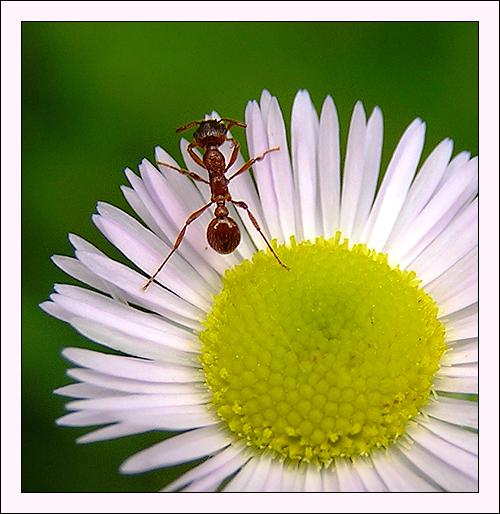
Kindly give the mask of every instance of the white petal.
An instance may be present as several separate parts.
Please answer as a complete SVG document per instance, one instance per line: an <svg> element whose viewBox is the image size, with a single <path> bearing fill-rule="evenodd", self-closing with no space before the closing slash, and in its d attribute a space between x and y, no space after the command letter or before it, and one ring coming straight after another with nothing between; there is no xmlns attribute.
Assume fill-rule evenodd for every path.
<svg viewBox="0 0 500 514"><path fill-rule="evenodd" d="M187 472L164 488L164 492L171 492L181 489L189 484L200 480L208 476L217 470L226 469L226 465L233 463L239 462L239 467L244 466L246 459L243 453L244 445L231 445L221 451L206 461Z"/></svg>
<svg viewBox="0 0 500 514"><path fill-rule="evenodd" d="M240 458L234 458L233 460L199 480L193 482L185 488L182 492L211 492L216 491L223 482L235 472L241 468L244 464Z"/></svg>
<svg viewBox="0 0 500 514"><path fill-rule="evenodd" d="M67 370L67 375L76 380L99 386L107 389L109 393L115 392L120 395L124 392L134 394L193 394L202 393L206 391L205 387L199 384L193 383L167 383L149 382L116 377L88 369L80 368L72 368Z"/></svg>
<svg viewBox="0 0 500 514"><path fill-rule="evenodd" d="M160 344L147 339L140 338L110 327L106 325L80 318L72 318L69 322L77 331L86 337L98 343L107 347L133 356L156 360L169 364L178 365L182 367L186 366L190 368L199 368L200 364L195 355L189 354L183 352L164 344ZM166 341L168 344L168 337Z"/></svg>
<svg viewBox="0 0 500 514"><path fill-rule="evenodd" d="M390 251L414 220L424 208L435 191L446 169L452 153L453 147L453 142L449 139L445 139L434 149L425 161L415 178L409 190L407 198L387 243L386 248Z"/></svg>
<svg viewBox="0 0 500 514"><path fill-rule="evenodd" d="M155 315L143 312L116 302L97 293L73 286L63 285L56 285L55 289L59 294L52 294L50 299L72 314L76 318L83 318L139 338L148 339L159 344L163 344L182 351L197 351L199 344L195 335L188 330L184 330Z"/></svg>
<svg viewBox="0 0 500 514"><path fill-rule="evenodd" d="M274 188L273 177L271 173L270 154L262 160L255 163L252 167L258 188L261 203L264 216L263 221L263 230L272 238L277 238L279 242L283 242L283 237L279 220L279 214L276 194ZM248 102L245 113L245 119L247 126L246 132L248 147L248 151L251 158L257 156L270 148L263 119L257 102Z"/></svg>
<svg viewBox="0 0 500 514"><path fill-rule="evenodd" d="M251 492L260 492L264 491L272 461L271 457L266 454L262 454L256 459L258 462L254 470L245 487L245 490Z"/></svg>
<svg viewBox="0 0 500 514"><path fill-rule="evenodd" d="M248 461L223 489L224 492L247 492L247 485L259 462L259 457L253 457ZM249 489L248 492L252 492Z"/></svg>
<svg viewBox="0 0 500 514"><path fill-rule="evenodd" d="M477 337L478 333L478 303L474 301L474 303L462 309L447 315L439 317L440 321L444 324L446 328L447 340L454 340Z"/></svg>
<svg viewBox="0 0 500 514"><path fill-rule="evenodd" d="M466 307L477 301L478 297L478 250L476 246L444 273L430 283L425 286L425 291L434 298L438 304L442 313L449 314Z"/></svg>
<svg viewBox="0 0 500 514"><path fill-rule="evenodd" d="M301 481L299 476L301 471L296 463L285 462L283 466L283 471L280 489L283 492L293 492L297 490L294 485Z"/></svg>
<svg viewBox="0 0 500 514"><path fill-rule="evenodd" d="M349 130L344 170L342 189L342 196L340 218L340 227L342 234L349 238L351 237L354 225L358 203L363 181L366 131L366 116L362 103L358 101L355 105Z"/></svg>
<svg viewBox="0 0 500 514"><path fill-rule="evenodd" d="M297 93L292 108L291 136L292 144L292 156L296 195L296 210L299 215L300 225L297 230L298 240L302 239L301 234L305 239L314 240L318 234L319 208L319 202L316 196L317 181L316 172L317 167L316 158L316 150L318 130L318 118L308 92L303 90Z"/></svg>
<svg viewBox="0 0 500 514"><path fill-rule="evenodd" d="M446 169L435 191L435 192L439 191L442 187L456 171L456 170L460 168L464 165L469 161L471 156L469 152L461 152L454 157L449 164Z"/></svg>
<svg viewBox="0 0 500 514"><path fill-rule="evenodd" d="M86 399L107 397L119 395L119 393L107 390L108 389L91 384L85 384L80 383L76 384L72 384L58 388L53 391L56 394L69 397Z"/></svg>
<svg viewBox="0 0 500 514"><path fill-rule="evenodd" d="M410 449L401 448L402 453L423 473L440 486L446 491L455 492L472 492L477 491L477 481L465 475L435 455L418 444L413 444Z"/></svg>
<svg viewBox="0 0 500 514"><path fill-rule="evenodd" d="M444 366L441 367L436 374L436 377L452 377L467 378L469 377L477 379L478 375L478 364L476 361L475 363L465 364L462 365Z"/></svg>
<svg viewBox="0 0 500 514"><path fill-rule="evenodd" d="M151 430L146 427L125 423L118 423L93 431L78 438L76 443L88 443L101 441L114 439L131 435L139 434Z"/></svg>
<svg viewBox="0 0 500 514"><path fill-rule="evenodd" d="M386 485L377 472L370 458L358 458L355 462L356 471L364 485L367 491L372 492L385 492L389 491Z"/></svg>
<svg viewBox="0 0 500 514"><path fill-rule="evenodd" d="M336 108L332 98L329 95L324 101L320 117L318 151L318 175L319 193L322 212L323 236L326 238L332 237L339 227L340 217L340 154L339 123Z"/></svg>
<svg viewBox="0 0 500 514"><path fill-rule="evenodd" d="M472 338L470 339L465 339L456 341L452 343L448 343L449 349L443 357L442 362L443 365L450 365L471 363L478 362L478 338Z"/></svg>
<svg viewBox="0 0 500 514"><path fill-rule="evenodd" d="M433 388L437 391L449 392L453 393L476 394L478 393L478 381L477 377L457 377L435 376L434 381Z"/></svg>
<svg viewBox="0 0 500 514"><path fill-rule="evenodd" d="M425 414L452 424L471 427L478 429L478 406L477 402L469 401L460 399L448 398L443 396L439 396L437 401L434 401L425 406L422 410Z"/></svg>
<svg viewBox="0 0 500 514"><path fill-rule="evenodd" d="M122 264L106 257L84 252L77 252L78 259L82 262L98 276L115 285L127 293L130 302L173 320L190 328L198 330L202 327L197 320L205 318L204 311L180 298L171 292L152 282L147 290L142 290L147 278Z"/></svg>
<svg viewBox="0 0 500 514"><path fill-rule="evenodd" d="M124 255L141 269L149 276L156 271L158 267L170 251L170 247L166 245L151 232L150 232L133 219L119 219L115 212L112 218L108 214L93 216L93 221L106 238L120 250ZM189 264L182 258L179 252L175 252L168 264L162 270L155 280L164 285L194 305L206 307L213 290L201 276L200 272L207 273L206 277L211 284L215 283L214 270L205 263L201 263L202 258L194 259ZM192 265L198 266L196 272Z"/></svg>
<svg viewBox="0 0 500 514"><path fill-rule="evenodd" d="M125 295L116 287L95 274L92 270L88 268L78 260L70 257L55 255L50 258L59 268L70 276L96 289L112 296L117 301L123 303L127 303ZM93 253L91 255L97 255L99 254Z"/></svg>
<svg viewBox="0 0 500 514"><path fill-rule="evenodd" d="M64 357L81 366L115 376L150 382L164 382L168 383L185 382L192 382L203 381L203 376L194 369L184 368L177 366L167 365L156 362L127 357L106 354L78 348L65 348L62 353Z"/></svg>
<svg viewBox="0 0 500 514"><path fill-rule="evenodd" d="M418 163L424 143L425 124L417 118L407 129L403 135L396 149L390 162L366 225L364 239L368 246L379 251L383 248L395 223L406 198L407 193Z"/></svg>
<svg viewBox="0 0 500 514"><path fill-rule="evenodd" d="M323 492L340 492L340 488L339 486L337 474L333 470L329 469L324 469L321 471L323 483Z"/></svg>
<svg viewBox="0 0 500 514"><path fill-rule="evenodd" d="M364 156L364 163L362 180L359 195L354 226L352 232L352 242L361 242L362 238L367 222L374 198L379 174L383 140L383 120L381 110L376 106L368 121L366 130Z"/></svg>
<svg viewBox="0 0 500 514"><path fill-rule="evenodd" d="M412 422L408 427L407 434L423 448L441 460L447 465L453 469L456 475L462 475L477 482L478 468L478 461L477 456L443 439L432 432ZM447 432L452 433L452 426L450 426ZM473 437L477 439L477 435L470 433ZM456 427L455 430L461 430ZM439 422L435 421L434 425Z"/></svg>
<svg viewBox="0 0 500 514"><path fill-rule="evenodd" d="M449 224L454 217L470 200L474 196L477 189L477 160L474 159L452 176L444 188L438 191L420 213L412 222L390 250L393 259L405 266L414 260Z"/></svg>
<svg viewBox="0 0 500 514"><path fill-rule="evenodd" d="M439 490L435 485L423 479L408 461L395 449L391 448L386 451L380 451L372 455L372 461L379 475L387 487L390 492L429 492Z"/></svg>
<svg viewBox="0 0 500 514"><path fill-rule="evenodd" d="M312 465L308 465L306 472L304 488L305 492L323 492L323 485L321 472L316 467Z"/></svg>
<svg viewBox="0 0 500 514"><path fill-rule="evenodd" d="M268 139L270 147L279 147L281 151L272 153L268 156L272 169L273 181L275 188L279 210L280 222L284 238L288 240L291 236L296 234L295 221L295 214L296 206L293 175L291 166L284 121L277 99L272 97L269 107L269 111L267 119L267 127Z"/></svg>
<svg viewBox="0 0 500 514"><path fill-rule="evenodd" d="M267 479L263 490L265 492L281 492L281 484L283 473L283 469L284 463L283 459L272 459Z"/></svg>
<svg viewBox="0 0 500 514"><path fill-rule="evenodd" d="M114 410L143 409L151 407L164 407L188 405L198 405L205 404L209 401L210 397L208 393L204 395L200 394L171 394L127 395L119 396L115 395L106 397L87 397L91 399L73 401L66 404L66 408L70 410ZM83 384L74 384L77 385L85 385Z"/></svg>
<svg viewBox="0 0 500 514"><path fill-rule="evenodd" d="M460 427L432 418L425 419L421 417L416 419L420 426L427 430L432 432L440 438L447 442L464 450L473 455L478 455L478 434Z"/></svg>
<svg viewBox="0 0 500 514"><path fill-rule="evenodd" d="M463 210L415 260L408 265L410 269L414 270L422 281L423 285L427 284L438 277L474 248L477 244L478 240L478 203L476 199Z"/></svg>
<svg viewBox="0 0 500 514"><path fill-rule="evenodd" d="M126 186L121 186L122 193L129 204L144 222L149 229L159 237L161 238L165 237L165 235L152 214L148 210L141 197L133 188ZM125 170L127 176L134 173L129 169Z"/></svg>
<svg viewBox="0 0 500 514"><path fill-rule="evenodd" d="M335 460L335 467L338 478L340 490L342 492L363 492L367 490L360 477L356 472L356 465L341 458Z"/></svg>
<svg viewBox="0 0 500 514"><path fill-rule="evenodd" d="M230 444L232 440L222 430L212 427L206 427L194 430L168 439L136 454L126 460L122 465L120 469L123 473L137 473L158 468L176 465L182 463L191 461L214 453Z"/></svg>

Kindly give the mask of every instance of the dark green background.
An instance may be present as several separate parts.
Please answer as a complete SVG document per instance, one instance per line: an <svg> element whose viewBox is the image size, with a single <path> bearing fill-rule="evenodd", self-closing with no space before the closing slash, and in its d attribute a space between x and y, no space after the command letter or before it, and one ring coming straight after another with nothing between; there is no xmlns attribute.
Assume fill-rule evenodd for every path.
<svg viewBox="0 0 500 514"><path fill-rule="evenodd" d="M99 199L127 208L118 186L126 181L121 171L128 166L134 168L144 156L152 158L154 145L160 144L179 158L177 127L215 108L222 115L242 119L246 102L259 96L264 87L278 97L287 119L296 90L307 87L318 109L326 94L333 94L339 114L343 148L354 102L361 98L369 111L377 104L384 110L385 130L383 162L387 161L400 135L412 119L419 115L428 123L426 153L447 135L455 140L455 152L467 150L477 154L478 62L478 25L471 23L293 23L22 23L22 149L23 383L22 485L24 491L150 491L159 489L180 471L161 470L138 476L120 476L116 468L128 455L162 439L163 434L150 434L88 445L76 445L74 439L87 430L55 427L54 419L63 414L64 399L54 396L51 390L70 381L64 375L67 365L60 356L61 348L74 345L93 347L70 328L42 312L36 305L47 298L54 282L72 282L49 261L51 254L70 254L67 232L75 232L108 251L109 247L89 220Z"/></svg>

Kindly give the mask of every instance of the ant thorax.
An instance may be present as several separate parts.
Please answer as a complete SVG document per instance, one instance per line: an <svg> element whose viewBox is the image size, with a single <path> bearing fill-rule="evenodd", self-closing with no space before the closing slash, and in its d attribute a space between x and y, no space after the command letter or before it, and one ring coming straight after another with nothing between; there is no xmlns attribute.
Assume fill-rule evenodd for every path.
<svg viewBox="0 0 500 514"><path fill-rule="evenodd" d="M207 150L203 157L203 161L207 168L210 176L215 175L219 175L224 174L226 165L224 156L216 147L207 149Z"/></svg>

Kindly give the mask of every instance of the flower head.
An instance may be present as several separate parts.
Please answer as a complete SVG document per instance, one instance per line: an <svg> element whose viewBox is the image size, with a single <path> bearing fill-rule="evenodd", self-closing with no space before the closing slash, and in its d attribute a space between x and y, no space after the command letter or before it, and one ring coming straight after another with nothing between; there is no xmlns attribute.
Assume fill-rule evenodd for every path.
<svg viewBox="0 0 500 514"><path fill-rule="evenodd" d="M57 420L65 426L107 425L79 438L84 443L155 430L181 432L127 459L121 471L135 473L202 459L199 464L165 488L170 491L472 491L477 489L477 404L472 396L477 390L477 160L464 151L451 159L453 146L448 138L438 145L419 168L426 125L418 118L403 132L378 189L383 136L382 112L376 107L368 119L361 103L355 104L342 173L338 121L333 99L326 98L319 118L306 91L297 93L292 112L290 157L283 118L277 100L264 90L260 102L249 102L246 112L248 150L252 157L279 146L253 165L254 178L245 172L230 182L230 216L241 226L242 238L235 252L221 256L208 247L204 231L213 216L208 208L188 226L184 240L146 291L142 286L168 254L190 213L211 198L207 183L186 178L170 168L179 166L164 150L156 148L157 167L145 160L139 166L140 176L125 170L131 187L123 187L124 195L143 223L111 205L100 203L93 222L133 265L134 269L110 258L77 236L70 236L76 258L54 256L56 265L94 290L60 284L43 308L92 340L127 355L114 355L74 348L65 349L63 355L78 366L67 373L78 382L61 388L56 392L76 399L66 405L72 412ZM207 171L188 153L186 140L180 143L188 171L205 178ZM264 234L273 239L273 248L290 270L281 267L267 247ZM230 139L220 148L227 163L235 147ZM240 154L231 170L245 165ZM256 220L239 207L243 200Z"/></svg>

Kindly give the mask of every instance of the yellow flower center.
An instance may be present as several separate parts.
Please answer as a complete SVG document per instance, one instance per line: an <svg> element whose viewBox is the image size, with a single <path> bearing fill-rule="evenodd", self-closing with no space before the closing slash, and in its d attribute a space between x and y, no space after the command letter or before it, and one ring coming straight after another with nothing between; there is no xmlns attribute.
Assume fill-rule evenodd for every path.
<svg viewBox="0 0 500 514"><path fill-rule="evenodd" d="M388 266L386 255L374 251L361 244L352 246L337 233L333 239L296 244L293 238L290 245L276 248L290 272L279 266L272 255L259 251L251 261L245 261L225 274L222 291L217 295L200 336L202 343L201 359L214 410L234 435L256 449L268 449L288 459L315 463L326 468L338 457L351 458L367 454L376 447L386 447L404 433L408 422L429 399L433 378L446 347L444 326L437 319L437 306L431 297L421 288L414 272Z"/></svg>

